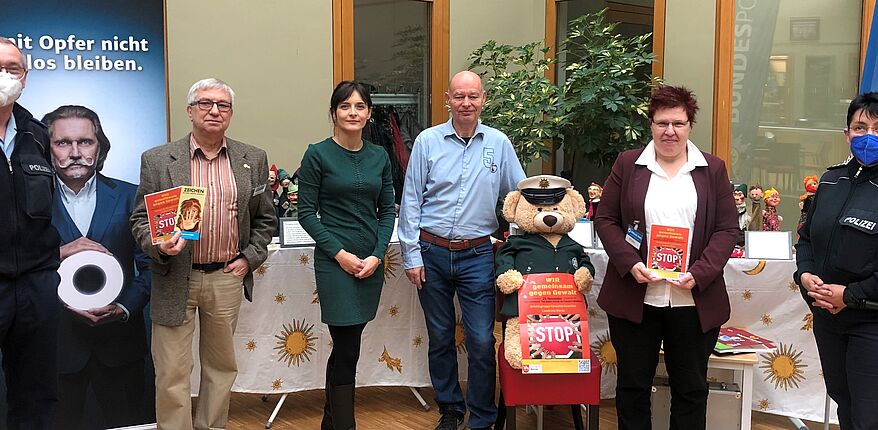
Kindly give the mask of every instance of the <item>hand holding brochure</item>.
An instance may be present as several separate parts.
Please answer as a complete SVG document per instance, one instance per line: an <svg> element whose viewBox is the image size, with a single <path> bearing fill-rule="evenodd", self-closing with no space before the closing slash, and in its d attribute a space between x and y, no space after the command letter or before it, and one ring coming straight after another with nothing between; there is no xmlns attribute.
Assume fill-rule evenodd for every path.
<svg viewBox="0 0 878 430"><path fill-rule="evenodd" d="M148 216L152 241L154 245L171 238L177 231L181 231L181 237L188 240L199 240L202 216L202 209L205 203L206 188L201 187L181 186L170 189L149 194L144 197Z"/></svg>
<svg viewBox="0 0 878 430"><path fill-rule="evenodd" d="M647 266L652 273L659 277L672 280L676 280L688 270L688 242L690 232L688 228L657 225L651 225L648 242L649 248Z"/></svg>

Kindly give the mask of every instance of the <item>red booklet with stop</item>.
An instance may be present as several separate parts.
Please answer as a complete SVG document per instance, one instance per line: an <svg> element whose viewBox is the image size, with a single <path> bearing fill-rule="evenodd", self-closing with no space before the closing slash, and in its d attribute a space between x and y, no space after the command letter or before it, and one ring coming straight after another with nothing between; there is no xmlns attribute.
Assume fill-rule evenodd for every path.
<svg viewBox="0 0 878 430"><path fill-rule="evenodd" d="M690 233L689 228L658 225L651 225L648 241L648 249L647 266L652 273L662 278L676 280L687 271L688 259L688 242Z"/></svg>

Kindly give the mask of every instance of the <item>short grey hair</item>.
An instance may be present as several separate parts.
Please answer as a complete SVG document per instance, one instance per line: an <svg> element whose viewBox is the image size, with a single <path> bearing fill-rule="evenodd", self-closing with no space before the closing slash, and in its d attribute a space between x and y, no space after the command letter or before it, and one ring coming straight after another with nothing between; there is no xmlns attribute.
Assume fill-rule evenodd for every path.
<svg viewBox="0 0 878 430"><path fill-rule="evenodd" d="M207 78L195 82L191 87L188 93L187 100L187 104L191 105L197 100L195 99L197 91L212 89L221 89L226 91L230 97L232 105L234 105L235 97L235 92L229 85L221 80L214 78Z"/></svg>
<svg viewBox="0 0 878 430"><path fill-rule="evenodd" d="M9 39L5 37L0 36L0 44L3 44L10 45L16 48L18 51L20 55L21 60L20 64L23 68L27 69L27 65L25 61L25 57L23 53L16 43Z"/></svg>

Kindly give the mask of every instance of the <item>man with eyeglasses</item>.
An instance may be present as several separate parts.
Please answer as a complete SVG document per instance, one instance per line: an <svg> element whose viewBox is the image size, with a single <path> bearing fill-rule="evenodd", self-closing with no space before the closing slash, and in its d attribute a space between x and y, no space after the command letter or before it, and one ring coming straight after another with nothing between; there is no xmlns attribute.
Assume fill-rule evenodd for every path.
<svg viewBox="0 0 878 430"><path fill-rule="evenodd" d="M27 73L23 54L11 40L0 37L0 161L0 202L0 287L0 339L8 396L7 426L11 429L50 429L57 396L57 335L58 319L61 309L57 294L59 257L59 236L51 224L53 193L53 172L48 154L49 140L45 126L16 102L25 86Z"/></svg>
<svg viewBox="0 0 878 430"><path fill-rule="evenodd" d="M237 373L233 340L242 293L251 301L253 282L252 271L261 265L267 257L267 249L277 222L268 180L268 163L265 151L224 136L233 114L234 92L225 82L210 78L196 82L189 91L187 113L193 126L191 133L178 141L149 150L141 157L141 180L137 193L137 205L131 217L132 231L144 250L153 260L151 315L153 323L152 350L156 374L156 416L159 429L192 430L190 375L193 364L192 339L197 311L200 333L199 353L201 368L199 399L194 422L195 429L226 428L231 389ZM144 198L146 194L184 185L206 187L207 193L202 215L200 239L190 243L177 233L170 239L157 245L152 244Z"/></svg>

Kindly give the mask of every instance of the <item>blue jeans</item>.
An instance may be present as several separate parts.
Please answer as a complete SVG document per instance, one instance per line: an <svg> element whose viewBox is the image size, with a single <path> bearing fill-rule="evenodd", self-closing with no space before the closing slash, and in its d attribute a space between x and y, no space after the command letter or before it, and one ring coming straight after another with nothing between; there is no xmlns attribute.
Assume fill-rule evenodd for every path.
<svg viewBox="0 0 878 430"><path fill-rule="evenodd" d="M429 371L440 410L452 409L462 412L470 411L469 426L475 428L492 426L495 422L497 411L494 401L496 374L494 327L495 299L492 244L488 242L467 250L453 251L420 240L426 280L419 291L419 297L425 316L429 339ZM453 299L457 292L465 334L465 344L468 362L468 389L465 403L458 378L458 363L455 342L455 328L456 320Z"/></svg>

